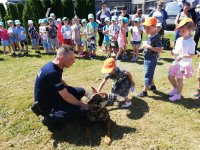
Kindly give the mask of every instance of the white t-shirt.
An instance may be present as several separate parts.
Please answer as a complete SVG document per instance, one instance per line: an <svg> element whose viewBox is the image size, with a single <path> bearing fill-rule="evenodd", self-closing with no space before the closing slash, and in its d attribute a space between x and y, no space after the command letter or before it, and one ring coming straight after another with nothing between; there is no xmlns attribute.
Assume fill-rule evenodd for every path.
<svg viewBox="0 0 200 150"><path fill-rule="evenodd" d="M185 40L184 41L183 37L179 37L176 42L175 49L173 52L178 55L185 54L194 54L195 52L195 46L196 44L192 37L189 38ZM192 63L192 58L184 58L180 60L179 63L179 64L183 64L185 66L191 65Z"/></svg>
<svg viewBox="0 0 200 150"><path fill-rule="evenodd" d="M143 27L142 26L136 27L138 26L133 26L132 28L131 26L132 34L131 41L141 41L141 32L143 31Z"/></svg>
<svg viewBox="0 0 200 150"><path fill-rule="evenodd" d="M40 26L39 28L39 32L42 39L45 40L47 39L47 35L46 26Z"/></svg>
<svg viewBox="0 0 200 150"><path fill-rule="evenodd" d="M111 35L116 37L116 39L111 38L112 41L115 41L116 40L119 33L119 28L118 24L113 24L115 25L111 24L109 27L109 32Z"/></svg>

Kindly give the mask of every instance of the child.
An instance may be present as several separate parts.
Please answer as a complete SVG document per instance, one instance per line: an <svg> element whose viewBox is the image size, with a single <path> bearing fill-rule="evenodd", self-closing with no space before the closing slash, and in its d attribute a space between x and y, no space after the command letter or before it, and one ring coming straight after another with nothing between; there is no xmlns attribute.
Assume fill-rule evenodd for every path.
<svg viewBox="0 0 200 150"><path fill-rule="evenodd" d="M13 54L11 55L15 56L16 56L15 50L16 52L16 46L20 52L20 49L21 51L19 44L19 40L17 39L17 35L15 29L15 27L12 20L8 20L7 22L9 26L8 31L9 37L9 41L13 50Z"/></svg>
<svg viewBox="0 0 200 150"><path fill-rule="evenodd" d="M125 102L122 106L122 107L126 108L130 106L132 103L128 98L129 90L135 86L135 83L132 77L131 73L116 66L116 62L115 62L114 58L109 58L104 61L104 64L101 71L103 73L107 73L107 74L100 84L99 83L98 92L102 92L101 91L103 87L109 78L113 80L113 85L111 90L111 94L112 93L116 95L120 96L124 98Z"/></svg>
<svg viewBox="0 0 200 150"><path fill-rule="evenodd" d="M119 32L118 39L119 50L116 56L116 60L119 60L119 57L124 50L125 50L125 46L127 42L126 33L126 29L129 21L128 18L124 17L123 17L121 21L120 28Z"/></svg>
<svg viewBox="0 0 200 150"><path fill-rule="evenodd" d="M192 64L192 58L195 52L195 45L196 45L191 35L190 34L193 30L194 25L192 19L190 18L186 18L181 21L180 22L176 28L177 29L178 29L181 36L181 37L177 39L175 47L175 50L172 51L172 54L176 56L175 60L169 69L169 74L168 78L170 82L173 87L173 90L172 90L168 93L170 97L169 100L172 101L180 100L181 98L181 94L183 87L183 78L191 78L192 76L193 71Z"/></svg>
<svg viewBox="0 0 200 150"><path fill-rule="evenodd" d="M21 24L19 20L15 20L15 25L16 25L15 29L18 36L18 38L20 42L21 48L22 46L22 51L23 51L25 56L29 55L28 54L28 44L26 38L25 29L21 26L19 25ZM24 51L24 44L26 48L26 51Z"/></svg>
<svg viewBox="0 0 200 150"><path fill-rule="evenodd" d="M135 63L135 61L136 63L138 59L138 55L141 42L141 34L143 30L142 26L140 24L140 18L135 18L134 21L134 26L132 26L131 31L132 36L131 40L131 44L133 48L133 59L132 57L131 62Z"/></svg>
<svg viewBox="0 0 200 150"><path fill-rule="evenodd" d="M79 19L76 15L73 19L74 21L74 25L70 28L72 28L72 32L74 39L74 46L76 47L77 46L79 57L82 58L84 57L83 52L81 46L82 44L81 39L81 35L80 31L81 25L79 23Z"/></svg>
<svg viewBox="0 0 200 150"><path fill-rule="evenodd" d="M98 25L95 21L94 23L94 16L93 14L89 14L88 16L89 22L86 27L87 29L87 48L89 51L89 56L92 60L93 59L96 57L96 35L98 27Z"/></svg>
<svg viewBox="0 0 200 150"><path fill-rule="evenodd" d="M161 42L163 38L163 35L158 33L161 31L162 27L162 23L157 23L156 28L156 30L160 37Z"/></svg>
<svg viewBox="0 0 200 150"><path fill-rule="evenodd" d="M198 86L196 93L193 94L193 96L197 97L200 101L200 62L199 64L198 71L197 72ZM200 56L199 54L198 56Z"/></svg>
<svg viewBox="0 0 200 150"><path fill-rule="evenodd" d="M138 94L138 97L144 97L148 95L147 92L149 89L152 90L156 90L156 85L155 87L153 79L154 75L154 72L156 67L158 54L161 52L162 52L162 43L156 30L157 19L153 17L148 17L143 24L145 30L148 35L147 41L149 42L143 44L144 52L144 88L142 92Z"/></svg>
<svg viewBox="0 0 200 150"><path fill-rule="evenodd" d="M29 25L28 30L29 36L31 40L33 48L34 48L36 53L40 54L39 47L39 37L38 33L33 25L33 21L32 20L28 20L28 27Z"/></svg>
<svg viewBox="0 0 200 150"><path fill-rule="evenodd" d="M102 32L104 35L104 41L103 42L105 47L106 55L107 59L108 58L111 56L110 45L110 38L109 33L110 19L108 16L106 19L105 17L105 22L106 24L103 28L103 32Z"/></svg>
<svg viewBox="0 0 200 150"><path fill-rule="evenodd" d="M60 18L58 18L57 21L57 31L58 35L57 35L59 43L59 46L61 46L63 42L63 36L61 32L62 26L62 22Z"/></svg>
<svg viewBox="0 0 200 150"><path fill-rule="evenodd" d="M2 44L4 52L4 55L6 55L6 46L8 46L10 54L11 54L11 49L10 45L9 40L8 30L4 29L3 25L4 27L4 23L2 22L0 22L0 37Z"/></svg>
<svg viewBox="0 0 200 150"><path fill-rule="evenodd" d="M117 23L117 16L112 16L111 23L111 25L109 27L110 43L111 52L112 51L113 51L115 55L116 56L119 50L118 42L117 42L119 31L119 27Z"/></svg>
<svg viewBox="0 0 200 150"><path fill-rule="evenodd" d="M69 24L69 19L67 17L63 17L62 22L63 20L64 25L62 26L61 30L63 37L64 40L63 43L64 44L68 45L72 47L73 46L72 43L72 30L70 25Z"/></svg>
<svg viewBox="0 0 200 150"><path fill-rule="evenodd" d="M82 48L81 46L83 52L84 48L85 44L86 46L87 36L87 30L86 26L87 22L86 19L83 19L81 20L82 26L80 30L81 30L81 36Z"/></svg>

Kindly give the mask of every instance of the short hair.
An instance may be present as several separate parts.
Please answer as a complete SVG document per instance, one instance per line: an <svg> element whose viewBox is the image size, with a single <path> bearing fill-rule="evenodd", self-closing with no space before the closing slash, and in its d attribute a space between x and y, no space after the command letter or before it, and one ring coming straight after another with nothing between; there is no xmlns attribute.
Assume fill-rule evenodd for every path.
<svg viewBox="0 0 200 150"><path fill-rule="evenodd" d="M127 8L128 7L124 6L123 5L122 10L127 10Z"/></svg>
<svg viewBox="0 0 200 150"><path fill-rule="evenodd" d="M101 6L105 4L107 5L106 1L102 1Z"/></svg>
<svg viewBox="0 0 200 150"><path fill-rule="evenodd" d="M185 3L184 1L183 6L187 6L190 7L190 3L186 2Z"/></svg>
<svg viewBox="0 0 200 150"><path fill-rule="evenodd" d="M186 24L179 28L184 28L189 30L193 30L194 28L194 23L192 22L187 22Z"/></svg>
<svg viewBox="0 0 200 150"><path fill-rule="evenodd" d="M74 52L74 51L71 47L67 46L62 46L58 48L56 57L58 57L62 55L67 55L72 52Z"/></svg>

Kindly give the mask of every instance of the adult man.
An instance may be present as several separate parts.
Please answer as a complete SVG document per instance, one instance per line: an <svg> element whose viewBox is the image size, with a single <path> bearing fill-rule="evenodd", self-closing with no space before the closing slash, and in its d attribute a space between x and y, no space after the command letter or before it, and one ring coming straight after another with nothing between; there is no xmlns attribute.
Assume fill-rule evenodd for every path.
<svg viewBox="0 0 200 150"><path fill-rule="evenodd" d="M50 62L43 66L36 77L34 93L35 102L38 102L38 107L42 110L43 114L43 116L49 116L56 119L57 120L77 119L83 118L85 116L85 112L86 111L83 111L88 109L88 105L80 101L80 99L84 96L86 92L83 88L77 88L69 86L62 80L62 75L64 67L65 68L69 68L74 62L74 53L72 49L71 48L62 46L58 49L56 57L54 61Z"/></svg>

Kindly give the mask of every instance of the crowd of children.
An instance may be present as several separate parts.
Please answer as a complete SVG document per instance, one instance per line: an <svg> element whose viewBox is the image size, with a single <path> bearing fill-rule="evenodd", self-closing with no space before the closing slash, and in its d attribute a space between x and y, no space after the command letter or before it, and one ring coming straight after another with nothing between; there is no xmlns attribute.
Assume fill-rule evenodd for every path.
<svg viewBox="0 0 200 150"><path fill-rule="evenodd" d="M55 21L55 15L51 12L50 17L38 20L40 25L38 31L33 25L33 20L28 20L28 34L31 40L33 47L37 53L40 53L39 48L39 39L42 42L45 53L56 53L56 49L63 44L68 45L76 49L80 58L85 57L85 48L88 52L89 58L94 59L96 56L96 36L98 28L98 24L95 22L93 13L88 15L88 22L85 18L81 20L76 16L72 19L72 23L67 17L59 18ZM134 87L135 83L130 73L118 67L115 62L123 58L121 55L125 53L128 42L126 35L128 30L129 18L113 16L110 18L108 17L104 19L106 24L103 28L105 53L107 59L106 59L102 73L108 73L103 81L100 83L98 91L100 92L108 78L115 80L115 84L110 91L124 97L125 101L124 107L128 107L132 103L127 99L129 88ZM142 47L144 50L144 88L141 93L138 94L139 97L144 97L148 95L147 90L156 90L157 88L154 83L154 74L158 58L163 49L162 43L161 41L163 37L158 34L162 24L157 23L157 19L153 17L149 17L143 22L140 17L135 17L130 28L131 34L131 39L130 43L133 49L133 56L130 61L135 64L138 60L138 55L142 40L142 34L144 30L147 34L147 40L143 42ZM192 58L195 52L195 43L191 37L191 33L193 30L193 20L186 18L180 22L176 29L179 30L181 37L176 41L175 49L171 52L175 56L175 60L169 69L169 76L168 78L173 87L172 91L169 92L169 101L175 101L181 99L181 94L183 87L183 78L191 78L193 73L192 62ZM6 22L10 28L4 29L4 23L0 21L0 37L2 41L2 45L4 50L4 54L6 54L6 47L8 47L10 53L15 56L17 47L18 51L18 55L22 55L22 51L26 55L28 55L28 44L26 40L26 32L18 19L14 21L10 20ZM200 93L200 72L198 75L198 91L193 95L199 97Z"/></svg>

